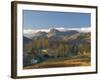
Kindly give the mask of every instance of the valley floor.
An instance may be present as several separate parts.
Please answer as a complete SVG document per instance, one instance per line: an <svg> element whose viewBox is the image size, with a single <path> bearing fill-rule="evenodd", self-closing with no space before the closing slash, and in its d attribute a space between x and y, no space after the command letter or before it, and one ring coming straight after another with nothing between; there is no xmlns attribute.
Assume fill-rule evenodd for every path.
<svg viewBox="0 0 100 80"><path fill-rule="evenodd" d="M91 64L90 55L79 55L81 56L76 56L68 58L62 58L64 59L59 58L55 59L49 59L45 61L35 64L27 66L24 66L23 69L30 69L43 68L47 68L60 67L69 67L82 66L91 66Z"/></svg>

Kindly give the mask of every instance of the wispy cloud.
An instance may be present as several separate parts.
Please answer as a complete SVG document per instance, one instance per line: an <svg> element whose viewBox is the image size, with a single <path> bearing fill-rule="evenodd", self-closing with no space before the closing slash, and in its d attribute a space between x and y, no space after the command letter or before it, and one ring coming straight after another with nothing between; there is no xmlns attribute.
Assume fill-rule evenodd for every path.
<svg viewBox="0 0 100 80"><path fill-rule="evenodd" d="M83 27L81 28L68 28L65 30L75 30L81 32L90 32L91 31L91 27L86 27L88 28Z"/></svg>
<svg viewBox="0 0 100 80"><path fill-rule="evenodd" d="M39 31L48 32L51 30L49 29L24 29L24 34L30 34L35 33Z"/></svg>

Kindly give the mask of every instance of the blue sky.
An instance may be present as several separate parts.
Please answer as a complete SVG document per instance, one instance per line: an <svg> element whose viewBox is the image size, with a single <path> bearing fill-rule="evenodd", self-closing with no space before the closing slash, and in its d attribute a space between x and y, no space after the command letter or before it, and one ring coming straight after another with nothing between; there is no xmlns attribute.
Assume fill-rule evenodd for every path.
<svg viewBox="0 0 100 80"><path fill-rule="evenodd" d="M23 10L23 28L26 29L46 29L54 27L58 27L71 28L77 28L86 27L90 27L91 25L91 14L89 13L82 13L68 12L62 12L48 11L41 11L27 10Z"/></svg>

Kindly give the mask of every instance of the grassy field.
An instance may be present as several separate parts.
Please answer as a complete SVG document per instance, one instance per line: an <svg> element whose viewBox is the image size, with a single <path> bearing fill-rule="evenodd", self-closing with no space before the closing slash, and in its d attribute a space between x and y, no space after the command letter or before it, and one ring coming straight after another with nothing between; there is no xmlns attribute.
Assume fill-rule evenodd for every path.
<svg viewBox="0 0 100 80"><path fill-rule="evenodd" d="M53 59L49 59L45 61L41 62L40 63L27 66L24 66L23 69L31 69L42 68L46 68L59 67L69 67L82 66L90 66L91 64L91 62L90 55L81 55L72 57L65 58L61 58Z"/></svg>

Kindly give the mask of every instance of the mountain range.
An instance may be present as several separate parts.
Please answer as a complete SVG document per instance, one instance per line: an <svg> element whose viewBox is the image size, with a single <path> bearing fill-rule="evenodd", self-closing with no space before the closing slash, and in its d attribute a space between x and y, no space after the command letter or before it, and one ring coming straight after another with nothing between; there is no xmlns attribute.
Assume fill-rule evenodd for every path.
<svg viewBox="0 0 100 80"><path fill-rule="evenodd" d="M86 32L84 33L92 31L91 30L91 28L90 27L86 27L76 28L68 28L58 27L60 28L56 28L44 29L24 29L24 36L29 37L27 38L31 38L35 35L36 35L37 32L38 34L43 32L48 33L52 33L52 30L54 34L54 30L56 32L64 32L62 33L70 31L74 31L83 32L81 33Z"/></svg>
<svg viewBox="0 0 100 80"><path fill-rule="evenodd" d="M30 37L25 37L24 35L23 40L23 42L26 43L30 42L34 40L39 39L48 38L50 42L53 41L61 41L61 40L65 42L69 42L72 43L73 41L73 43L77 42L81 42L79 41L83 42L78 38L81 37L79 38L83 37L85 39L82 39L82 40L86 39L84 40L87 40L88 43L90 39L90 32L87 32L83 33L85 32L80 32L75 30L61 31L58 30L54 28L49 31L50 32L45 32L41 31L37 32L30 36L32 37L28 38ZM88 35L88 36L87 37L87 35Z"/></svg>

